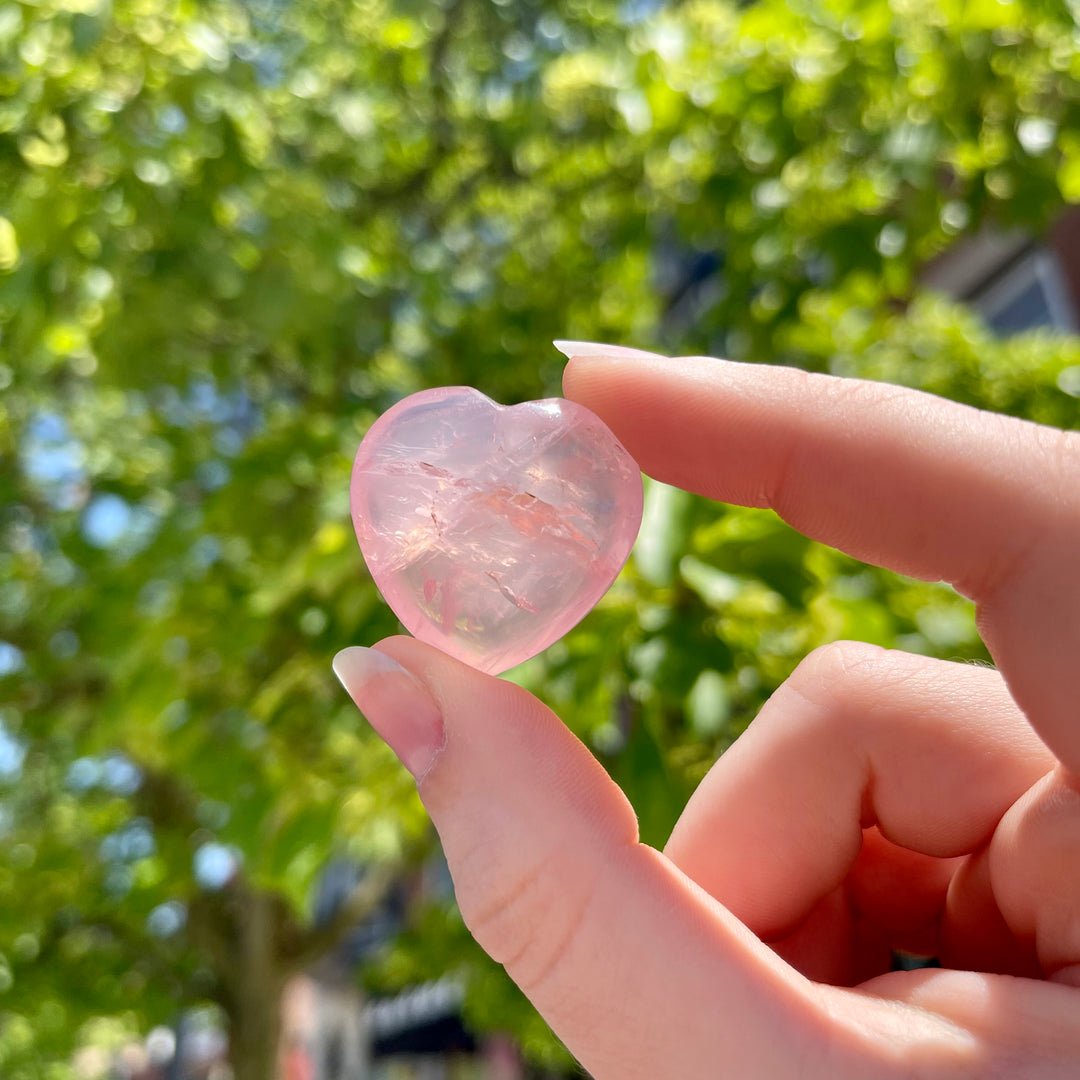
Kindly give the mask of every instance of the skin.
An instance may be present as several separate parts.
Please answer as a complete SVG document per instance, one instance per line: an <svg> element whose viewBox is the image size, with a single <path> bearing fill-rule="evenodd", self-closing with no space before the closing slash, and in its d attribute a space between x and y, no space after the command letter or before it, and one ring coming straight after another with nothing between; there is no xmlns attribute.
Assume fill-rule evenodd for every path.
<svg viewBox="0 0 1080 1080"><path fill-rule="evenodd" d="M548 709L518 687L479 673L412 639L391 638L376 647L414 677L385 677L378 695L353 693L392 746L395 707L442 723L437 753L419 769L419 790L443 841L463 916L479 942L508 971L595 1080L678 1078L1074 1078L1080 1074L1080 621L1080 438L897 387L705 358L673 358L571 343L564 393L599 414L650 476L724 502L772 508L801 532L870 562L928 580L946 579L977 604L979 627L998 670L948 663L844 641L819 649L805 660L696 791L662 853L638 843L634 810L595 759ZM937 954L945 969L889 973L891 947Z"/></svg>

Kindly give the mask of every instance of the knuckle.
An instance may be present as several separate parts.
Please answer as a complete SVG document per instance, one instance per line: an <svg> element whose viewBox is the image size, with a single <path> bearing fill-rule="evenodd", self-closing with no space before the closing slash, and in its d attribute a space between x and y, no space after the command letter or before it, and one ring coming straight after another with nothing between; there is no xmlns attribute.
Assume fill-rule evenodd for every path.
<svg viewBox="0 0 1080 1080"><path fill-rule="evenodd" d="M853 678L862 678L878 670L889 651L878 646L862 642L844 640L826 644L815 649L803 659L788 680L787 685L798 694L817 705L830 704L835 701L839 692L849 686Z"/></svg>
<svg viewBox="0 0 1080 1080"><path fill-rule="evenodd" d="M1064 966L1080 963L1080 902L1075 885L1080 873L1080 782L1061 767L1043 776L1004 814L989 848L991 881L996 901L1008 925L1016 934L1032 939L1047 975Z"/></svg>
<svg viewBox="0 0 1080 1080"><path fill-rule="evenodd" d="M1057 509L1071 521L1075 521L1075 517L1080 510L1080 492L1075 479L1080 471L1080 437L1074 432L1044 427L1036 429L1045 447L1047 463L1047 475L1055 480Z"/></svg>
<svg viewBox="0 0 1080 1080"><path fill-rule="evenodd" d="M584 924L593 890L589 878L582 876L581 868L560 866L559 855L495 864L478 853L466 876L470 886L458 889L458 901L465 923L481 947L504 968L521 989L531 996L552 981L557 982ZM486 866L475 865L483 857Z"/></svg>

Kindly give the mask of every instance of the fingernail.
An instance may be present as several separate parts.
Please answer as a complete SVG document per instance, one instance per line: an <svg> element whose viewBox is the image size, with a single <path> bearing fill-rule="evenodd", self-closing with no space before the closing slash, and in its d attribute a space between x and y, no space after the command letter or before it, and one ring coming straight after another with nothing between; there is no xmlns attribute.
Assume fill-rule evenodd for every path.
<svg viewBox="0 0 1080 1080"><path fill-rule="evenodd" d="M554 347L570 359L578 357L606 357L616 359L645 358L656 357L661 354L628 347L601 343L559 340L553 342Z"/></svg>
<svg viewBox="0 0 1080 1080"><path fill-rule="evenodd" d="M428 772L444 745L444 726L440 710L427 688L410 672L384 653L366 647L351 647L338 652L332 663L334 673L368 721L418 781Z"/></svg>

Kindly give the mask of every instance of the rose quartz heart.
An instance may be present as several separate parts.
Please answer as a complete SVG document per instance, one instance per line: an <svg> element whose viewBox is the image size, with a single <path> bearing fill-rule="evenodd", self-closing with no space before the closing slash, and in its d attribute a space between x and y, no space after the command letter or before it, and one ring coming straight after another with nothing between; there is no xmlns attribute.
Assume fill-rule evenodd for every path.
<svg viewBox="0 0 1080 1080"><path fill-rule="evenodd" d="M359 446L351 477L352 519L365 561L385 600L412 634L485 672L499 673L535 655L571 629L599 600L626 561L641 523L643 483L636 463L597 416L576 403L554 398L505 408L468 386L427 390L402 400L374 423Z"/></svg>

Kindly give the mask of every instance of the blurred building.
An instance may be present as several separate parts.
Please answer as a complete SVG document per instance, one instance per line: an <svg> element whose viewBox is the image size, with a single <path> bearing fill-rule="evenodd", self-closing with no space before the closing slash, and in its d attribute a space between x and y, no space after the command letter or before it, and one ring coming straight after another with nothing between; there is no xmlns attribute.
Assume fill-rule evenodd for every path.
<svg viewBox="0 0 1080 1080"><path fill-rule="evenodd" d="M284 999L282 1080L524 1080L525 1070L516 1047L508 1039L479 1037L468 1029L462 1014L464 987L452 974L412 987L390 997L368 1001L361 995L356 975L360 966L401 931L413 904L450 900L452 885L444 861L436 857L409 879L398 882L377 911L345 935L337 949L290 985ZM346 859L331 863L320 877L312 909L316 924L330 923L364 876L363 867Z"/></svg>
<svg viewBox="0 0 1080 1080"><path fill-rule="evenodd" d="M960 242L929 265L922 276L922 284L973 307L999 335L1004 336L1041 327L1051 327L1067 331L1080 330L1080 209L1073 208L1061 217L1043 240L1036 240L1022 233L986 230Z"/></svg>
<svg viewBox="0 0 1080 1080"><path fill-rule="evenodd" d="M363 1004L356 993L308 976L294 980L286 995L281 1080L525 1080L526 1073L516 1046L510 1040L497 1037L479 1038L467 1029L462 1017L463 986L451 976L410 988L397 995Z"/></svg>
<svg viewBox="0 0 1080 1080"><path fill-rule="evenodd" d="M986 229L959 242L924 268L919 284L971 307L1002 337L1042 327L1080 331L1080 207L1067 210L1041 240L1020 231ZM671 240L661 240L657 247L659 286L667 297L664 323L668 334L676 338L708 311L723 293L724 252L690 252ZM722 342L709 343L722 355Z"/></svg>

